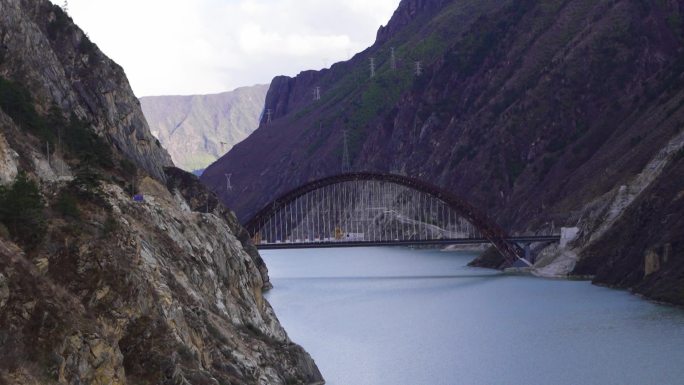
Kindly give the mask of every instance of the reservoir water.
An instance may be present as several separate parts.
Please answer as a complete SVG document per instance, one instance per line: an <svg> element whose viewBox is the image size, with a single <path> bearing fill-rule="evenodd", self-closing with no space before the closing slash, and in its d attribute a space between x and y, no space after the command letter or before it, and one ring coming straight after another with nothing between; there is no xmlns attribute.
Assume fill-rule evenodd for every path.
<svg viewBox="0 0 684 385"><path fill-rule="evenodd" d="M292 340L300 344L311 353L329 385L521 385L636 384L671 385L684 384L684 310L654 304L624 292L594 286L587 282L542 279L507 275L495 271L466 267L474 253L398 248L269 250L262 252L275 287L267 296Z"/></svg>

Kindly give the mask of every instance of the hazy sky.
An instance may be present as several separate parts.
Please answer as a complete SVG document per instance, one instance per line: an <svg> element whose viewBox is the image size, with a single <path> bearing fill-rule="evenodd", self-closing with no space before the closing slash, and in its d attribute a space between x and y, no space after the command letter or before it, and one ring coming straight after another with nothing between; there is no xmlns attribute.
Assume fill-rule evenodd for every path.
<svg viewBox="0 0 684 385"><path fill-rule="evenodd" d="M68 11L75 21L104 52L124 68L137 96L216 93L258 83L268 83L276 74L294 75L305 69L319 69L345 59L371 45L379 26L386 23L401 0L68 0ZM65 0L52 0L54 4L62 5Z"/></svg>

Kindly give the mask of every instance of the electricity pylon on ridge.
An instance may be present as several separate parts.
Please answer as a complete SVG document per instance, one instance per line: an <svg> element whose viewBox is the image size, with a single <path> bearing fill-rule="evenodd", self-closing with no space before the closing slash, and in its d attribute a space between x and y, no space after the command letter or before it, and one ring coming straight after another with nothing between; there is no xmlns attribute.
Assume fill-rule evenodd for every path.
<svg viewBox="0 0 684 385"><path fill-rule="evenodd" d="M344 173L349 173L351 170L351 165L349 152L348 145L348 134L346 129L344 130L343 131L343 142L344 140L343 148L342 171Z"/></svg>
<svg viewBox="0 0 684 385"><path fill-rule="evenodd" d="M415 64L415 72L416 76L421 76L423 71L422 64L422 62L418 61L416 61Z"/></svg>
<svg viewBox="0 0 684 385"><path fill-rule="evenodd" d="M397 65L395 52L395 48L393 47L391 47L391 68L393 71L397 69Z"/></svg>
<svg viewBox="0 0 684 385"><path fill-rule="evenodd" d="M232 173L227 173L225 174L226 178L227 186L226 184L227 190L228 191L229 191L233 189L231 182Z"/></svg>

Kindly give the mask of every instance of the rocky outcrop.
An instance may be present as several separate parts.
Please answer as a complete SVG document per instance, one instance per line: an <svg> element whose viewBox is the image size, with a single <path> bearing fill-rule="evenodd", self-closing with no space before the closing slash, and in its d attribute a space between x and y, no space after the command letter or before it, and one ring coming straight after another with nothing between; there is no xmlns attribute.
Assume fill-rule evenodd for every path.
<svg viewBox="0 0 684 385"><path fill-rule="evenodd" d="M583 248L581 252L581 258L574 270L574 274L593 274L597 283L623 288L629 288L638 293L660 301L684 305L684 290L682 290L682 277L684 277L684 216L684 188L681 182L684 177L684 150L680 150L672 155L672 161L663 171L659 178L653 183L629 205L606 233L602 237Z"/></svg>
<svg viewBox="0 0 684 385"><path fill-rule="evenodd" d="M61 10L46 0L0 0L0 126L0 360L0 384L320 384L323 380L311 357L289 339L262 293L270 287L267 269L233 214L193 176L171 166L167 153L154 142L122 70L103 56Z"/></svg>
<svg viewBox="0 0 684 385"><path fill-rule="evenodd" d="M255 247L247 230L240 225L234 213L225 207L217 196L207 190L205 186L201 184L199 180L196 176L183 171L177 168L166 168L167 182L167 186L169 190L176 191L184 198L191 210L199 212L212 213L220 217L225 219L232 232L240 242L243 248L251 258L261 275L264 290L269 290L272 286L268 274L268 270L256 247Z"/></svg>
<svg viewBox="0 0 684 385"><path fill-rule="evenodd" d="M0 240L0 302L3 308L0 317L0 377L12 384L47 383L99 383L103 384L164 383L306 384L322 381L309 355L289 340L262 294L264 282L255 258L246 252L228 220L218 215L224 208L215 206L210 214L192 211L179 190L169 191L152 177L140 183L146 202L133 202L119 186L107 184L100 186L110 214L83 210L79 222L51 219L48 240L38 253L26 254L6 240Z"/></svg>
<svg viewBox="0 0 684 385"><path fill-rule="evenodd" d="M0 131L0 185L6 184L14 180L18 172L18 164L17 164L19 156L9 145L3 134ZM0 110L0 126L6 127L12 124L11 119Z"/></svg>
<svg viewBox="0 0 684 385"><path fill-rule="evenodd" d="M171 159L159 142L153 137L127 80L123 69L109 59L92 43L84 32L74 25L66 14L48 2L28 0L3 0L0 4L0 76L20 82L31 91L39 111L46 113L53 105L64 111L68 111L85 120L101 135L105 137L119 151L156 178L163 178L163 167L172 164Z"/></svg>
<svg viewBox="0 0 684 385"><path fill-rule="evenodd" d="M258 127L263 108L268 85L255 85L257 86L239 88L233 91L212 95L172 96L154 96L140 98L141 105L152 132L168 151L177 166L187 171L202 170L247 137Z"/></svg>

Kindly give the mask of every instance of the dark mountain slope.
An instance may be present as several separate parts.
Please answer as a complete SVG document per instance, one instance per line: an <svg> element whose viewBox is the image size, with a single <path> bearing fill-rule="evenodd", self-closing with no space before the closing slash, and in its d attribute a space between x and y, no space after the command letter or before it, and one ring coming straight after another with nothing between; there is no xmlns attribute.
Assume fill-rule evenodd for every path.
<svg viewBox="0 0 684 385"><path fill-rule="evenodd" d="M209 168L202 179L245 219L274 197L308 180L341 172L344 129L348 132L353 169L401 173L426 179L464 196L513 232L536 231L553 226L578 226L581 234L571 250L558 253L559 260L545 268L543 275L570 274L585 248L593 245L625 217L628 208L653 194L649 186L661 183L684 140L684 30L682 1L619 0L509 1L453 1L403 1L388 26L381 29L376 44L349 61L320 72L307 71L294 78L275 78L267 97L266 108L273 111L274 121L263 125L249 138ZM221 178L224 173L233 173L233 191L226 191ZM604 262L596 255L582 273L591 273ZM623 266L643 278L643 263ZM314 86L322 87L322 101L312 101L311 93ZM391 70L390 48L396 48L397 70ZM378 75L370 79L369 62L374 56ZM415 75L415 61L421 61L422 75ZM641 249L633 252L646 258Z"/></svg>
<svg viewBox="0 0 684 385"><path fill-rule="evenodd" d="M273 122L267 125L265 116L260 128L242 144L237 146L224 158L208 168L203 179L236 208L239 218L255 210L257 206L266 203L267 197L297 185L311 178L339 172L341 164L343 129L349 129L350 144L354 162L360 165L361 147L385 114L391 112L404 93L414 85L414 62L421 60L423 67L439 58L451 36L462 35L476 20L478 15L501 8L507 2L497 0L479 1L469 0L447 3L440 1L404 1L388 25L378 33L385 42L377 44L347 62L335 64L331 68L319 72L307 71L294 78L278 77L274 79L266 99L266 109L272 111ZM224 171L232 173L237 187L227 194L218 187ZM397 71L390 71L390 47L396 48ZM369 66L371 56L375 58L378 75L371 80ZM313 102L313 89L321 86L321 101ZM255 190L259 186L265 188L273 194L244 194Z"/></svg>
<svg viewBox="0 0 684 385"><path fill-rule="evenodd" d="M305 181L341 171L342 130L349 130L353 169L390 171L425 177L468 197L504 222L521 230L537 214L577 209L591 197L603 194L639 171L656 151L677 132L681 117L679 77L681 70L681 27L676 23L677 3L661 7L638 1L572 1L536 3L532 1L498 2L477 11L467 7L468 1L449 2L437 11L416 12L409 23L396 28L398 15L381 33L379 42L347 63L341 63L321 72L305 72L293 79L276 78L267 98L266 108L273 110L275 118L207 171L203 180L234 205L242 219L274 196ZM223 192L220 178L224 172L231 172L238 189ZM394 72L389 68L388 50L395 46L400 68ZM377 56L378 76L369 80L369 57ZM312 102L311 89L320 84L325 94L320 102ZM424 74L418 78L412 75L414 60L423 60ZM382 32L388 29L396 31L390 39Z"/></svg>

